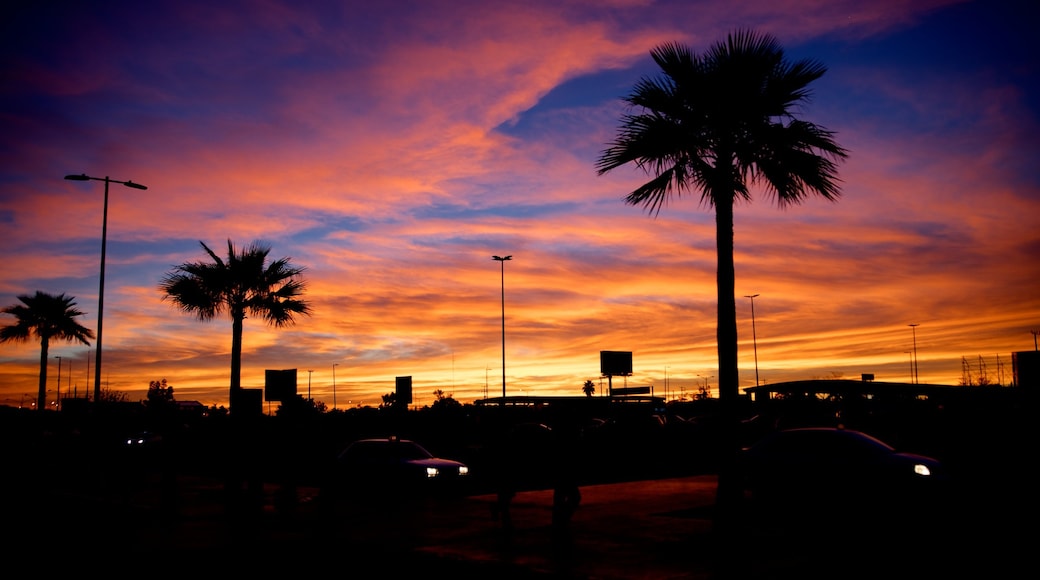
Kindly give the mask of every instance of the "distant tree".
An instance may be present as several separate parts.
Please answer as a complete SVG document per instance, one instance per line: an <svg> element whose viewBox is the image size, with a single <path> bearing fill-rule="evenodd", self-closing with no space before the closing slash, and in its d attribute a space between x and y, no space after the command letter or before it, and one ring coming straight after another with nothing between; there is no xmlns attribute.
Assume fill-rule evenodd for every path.
<svg viewBox="0 0 1040 580"><path fill-rule="evenodd" d="M146 405L149 407L159 407L170 406L175 403L173 387L168 385L166 378L156 381L150 381L146 397Z"/></svg>
<svg viewBox="0 0 1040 580"><path fill-rule="evenodd" d="M452 395L446 395L440 390L434 391L435 399L431 405L431 409L440 409L457 408L461 407L461 403L454 399Z"/></svg>
<svg viewBox="0 0 1040 580"><path fill-rule="evenodd" d="M89 346L89 339L94 339L94 332L78 323L75 319L84 314L76 306L74 298L63 293L56 296L38 290L34 295L20 295L16 298L22 303L4 307L0 312L16 316L15 324L0 328L0 342L24 342L33 337L40 339L41 349L37 409L41 411L46 407L46 390L48 353L51 339L69 342L77 341Z"/></svg>
<svg viewBox="0 0 1040 580"><path fill-rule="evenodd" d="M711 46L702 56L677 43L665 43L651 50L651 56L664 75L654 78L642 78L625 100L633 111L624 113L615 139L595 163L599 175L630 164L646 172L652 178L626 196L625 203L642 206L655 216L668 201L699 189L701 203L715 212L717 256L719 395L727 427L719 442L727 459L734 461L740 446L736 431L739 380L734 267L734 208L738 201L751 201L751 184L761 185L781 209L805 200L811 193L833 201L840 196L837 162L847 157L847 152L835 142L831 131L796 117L799 107L810 99L809 84L824 75L826 67L812 59L789 63L775 37L742 30ZM719 513L729 515L739 498L734 473L728 467L719 473Z"/></svg>
<svg viewBox="0 0 1040 580"><path fill-rule="evenodd" d="M310 305L300 298L304 291L303 268L292 266L288 257L268 262L269 246L256 241L237 253L232 242L228 239L228 256L225 262L204 243L200 243L212 262L189 262L176 266L164 276L159 287L163 294L162 300L168 300L185 312L193 314L200 320L207 321L227 312L232 322L231 375L230 384L231 401L241 386L241 364L243 327L247 315L258 316L270 325L278 328L294 324L296 314L310 314Z"/></svg>
<svg viewBox="0 0 1040 580"><path fill-rule="evenodd" d="M381 398L382 401L379 406L380 409L387 408L391 408L395 406L397 398L396 393L391 393L383 394Z"/></svg>
<svg viewBox="0 0 1040 580"><path fill-rule="evenodd" d="M319 415L327 412L327 407L324 402L307 399L300 395L297 395L288 399L281 401L275 412L276 416L306 417Z"/></svg>
<svg viewBox="0 0 1040 580"><path fill-rule="evenodd" d="M595 386L592 380L586 380L582 388L583 393L588 397L591 397L595 392Z"/></svg>
<svg viewBox="0 0 1040 580"><path fill-rule="evenodd" d="M106 388L102 388L99 392L99 396L96 402L101 403L124 403L129 402L129 396L126 392L114 390Z"/></svg>

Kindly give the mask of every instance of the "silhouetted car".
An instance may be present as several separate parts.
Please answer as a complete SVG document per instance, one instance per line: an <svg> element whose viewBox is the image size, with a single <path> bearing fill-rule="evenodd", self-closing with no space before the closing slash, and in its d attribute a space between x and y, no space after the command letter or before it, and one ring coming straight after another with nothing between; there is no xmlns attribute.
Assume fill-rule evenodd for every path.
<svg viewBox="0 0 1040 580"><path fill-rule="evenodd" d="M127 447L132 447L136 448L145 447L153 447L163 442L163 437L157 433L146 431L142 431L133 434L127 437L124 442Z"/></svg>
<svg viewBox="0 0 1040 580"><path fill-rule="evenodd" d="M946 485L942 466L936 458L899 451L887 443L860 431L826 427L808 427L774 431L743 450L739 462L745 493L757 504L769 507L781 507L796 511L819 507L826 510L847 509L871 510L875 508L905 506L909 503L940 501Z"/></svg>
<svg viewBox="0 0 1040 580"><path fill-rule="evenodd" d="M357 440L346 447L337 457L337 474L340 484L348 487L380 492L461 492L465 490L470 468L460 461L437 457L417 442L392 436L387 438L374 438Z"/></svg>

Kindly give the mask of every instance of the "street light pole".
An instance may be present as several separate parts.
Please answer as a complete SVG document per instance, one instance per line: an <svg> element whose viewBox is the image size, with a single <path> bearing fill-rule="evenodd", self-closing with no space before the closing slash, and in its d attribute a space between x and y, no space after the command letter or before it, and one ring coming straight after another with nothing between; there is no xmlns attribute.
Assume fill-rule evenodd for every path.
<svg viewBox="0 0 1040 580"><path fill-rule="evenodd" d="M61 371L62 361L61 363L62 357L60 356L55 356L58 360L59 366L57 377L57 395L56 410L60 408L60 397Z"/></svg>
<svg viewBox="0 0 1040 580"><path fill-rule="evenodd" d="M1034 349L1035 351L1040 350L1039 348L1038 350L1038 344L1037 335L1040 334L1040 330L1032 330L1031 333L1033 334L1034 338Z"/></svg>
<svg viewBox="0 0 1040 580"><path fill-rule="evenodd" d="M667 402L669 386L669 381L668 374L669 366L666 365L665 370L665 401Z"/></svg>
<svg viewBox="0 0 1040 580"><path fill-rule="evenodd" d="M66 175L65 180L83 181L96 180L105 182L104 196L102 238L100 268L98 306L98 317L96 337L94 401L100 401L102 349L102 333L105 268L107 237L107 221L109 190L109 183L118 183L134 189L147 190L146 186L130 181L122 181L112 180L107 176L103 178L92 177L85 174Z"/></svg>
<svg viewBox="0 0 1040 580"><path fill-rule="evenodd" d="M502 397L505 398L506 394L505 347L505 321L504 298L504 262L512 259L512 255L502 257L496 255L492 256L493 260L501 262L501 289L502 319ZM503 404L506 402L503 399Z"/></svg>
<svg viewBox="0 0 1040 580"><path fill-rule="evenodd" d="M913 336L913 380L914 384L919 384L919 379L918 362L916 340L916 328L920 324L914 323L907 325L912 328Z"/></svg>
<svg viewBox="0 0 1040 580"><path fill-rule="evenodd" d="M910 354L910 369L911 383L914 384L914 366L913 351L902 351L906 354Z"/></svg>
<svg viewBox="0 0 1040 580"><path fill-rule="evenodd" d="M308 400L311 400L311 379L313 371L314 370L308 370L308 397L307 395Z"/></svg>
<svg viewBox="0 0 1040 580"><path fill-rule="evenodd" d="M755 362L756 386L759 386L759 374L757 352L757 334L755 326L754 299L760 295L758 293L753 295L745 295L745 297L749 298L751 302L751 309L753 328L753 342Z"/></svg>
<svg viewBox="0 0 1040 580"><path fill-rule="evenodd" d="M337 407L336 398L336 379L335 370L339 363L335 363L332 365L333 383L334 405L334 411Z"/></svg>

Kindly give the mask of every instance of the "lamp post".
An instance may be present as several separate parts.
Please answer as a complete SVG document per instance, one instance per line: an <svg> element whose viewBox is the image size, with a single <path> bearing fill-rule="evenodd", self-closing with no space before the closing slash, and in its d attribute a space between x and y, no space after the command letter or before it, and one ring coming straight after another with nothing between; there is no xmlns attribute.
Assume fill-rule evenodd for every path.
<svg viewBox="0 0 1040 580"><path fill-rule="evenodd" d="M914 366L913 351L902 351L906 354L910 354L910 370L911 382L913 385L914 379Z"/></svg>
<svg viewBox="0 0 1040 580"><path fill-rule="evenodd" d="M85 174L66 175L65 180L83 181L96 180L105 182L104 195L102 238L100 268L98 306L98 317L96 338L94 399L96 403L100 398L102 350L102 331L106 249L107 235L107 221L109 190L109 183L118 183L134 189L147 190L146 186L130 181L122 181L112 180L107 176L103 178L92 177Z"/></svg>
<svg viewBox="0 0 1040 580"><path fill-rule="evenodd" d="M55 356L58 360L59 366L57 377L57 396L56 409L60 409L60 397L61 371L62 361L61 363L62 356Z"/></svg>
<svg viewBox="0 0 1040 580"><path fill-rule="evenodd" d="M757 334L755 326L754 299L760 295L758 293L753 295L745 295L745 297L750 299L751 303L751 309L753 328L753 343L755 362L756 388L759 385L759 374L757 352Z"/></svg>
<svg viewBox="0 0 1040 580"><path fill-rule="evenodd" d="M308 397L307 395L308 400L311 400L311 379L313 371L314 370L308 370Z"/></svg>
<svg viewBox="0 0 1040 580"><path fill-rule="evenodd" d="M334 405L334 411L337 405L336 400L336 379L335 370L339 363L335 363L332 365L333 383Z"/></svg>
<svg viewBox="0 0 1040 580"><path fill-rule="evenodd" d="M89 401L90 389L90 358L91 352L89 348L88 350L86 360L86 366L85 389L85 399Z"/></svg>
<svg viewBox="0 0 1040 580"><path fill-rule="evenodd" d="M502 330L502 397L505 398L506 394L506 382L505 359L505 321L504 298L504 262L512 259L512 255L502 257L496 255L492 256L493 260L501 262L501 280ZM505 404L504 399L502 404Z"/></svg>
<svg viewBox="0 0 1040 580"><path fill-rule="evenodd" d="M918 362L916 340L916 327L920 324L915 323L907 325L912 328L913 336L913 384L919 384L919 379Z"/></svg>
<svg viewBox="0 0 1040 580"><path fill-rule="evenodd" d="M1033 334L1034 338L1034 349L1035 351L1040 350L1039 348L1038 350L1038 344L1037 335L1040 334L1040 330L1032 330L1031 333Z"/></svg>

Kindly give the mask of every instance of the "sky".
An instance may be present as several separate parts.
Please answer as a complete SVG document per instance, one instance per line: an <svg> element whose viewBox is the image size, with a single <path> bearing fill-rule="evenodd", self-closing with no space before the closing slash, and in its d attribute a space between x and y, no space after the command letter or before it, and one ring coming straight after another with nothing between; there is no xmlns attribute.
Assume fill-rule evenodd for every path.
<svg viewBox="0 0 1040 580"><path fill-rule="evenodd" d="M178 263L207 260L201 241L221 255L259 240L303 270L312 314L283 329L245 321L242 386L263 389L266 370L297 369L297 392L337 409L378 405L400 377L412 377L413 406L430 405L437 391L463 402L502 395L579 395L589 379L602 395L609 381L600 374L600 351L632 352L633 375L609 379L612 386L647 386L669 399L717 393L715 214L695 195L672 199L656 217L623 198L649 177L633 166L597 176L594 163L616 135L626 96L641 78L658 74L649 51L671 41L701 52L740 27L775 36L790 60L813 59L828 67L799 116L831 130L850 156L839 167L843 195L835 202L816 197L782 210L761 190L736 207L734 229L740 387L819 378L913 382L940 384L1012 381L1012 353L1034 349L1040 322L1040 92L1034 30L1040 8L1034 1L882 0L593 0L236 1L75 2L58 0L10 7L0 33L0 252L7 261L0 282L0 307L39 291L74 297L82 325L97 330L104 182L64 180L69 173L143 184L148 190L109 185L102 346L102 387L141 401L151 381L166 379L177 399L227 406L232 322L225 316L204 323L163 300L158 283ZM48 356L48 400L94 391L95 345L55 342ZM0 343L0 405L31 405L39 384L40 344Z"/></svg>

